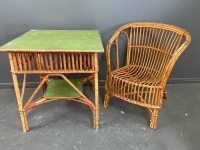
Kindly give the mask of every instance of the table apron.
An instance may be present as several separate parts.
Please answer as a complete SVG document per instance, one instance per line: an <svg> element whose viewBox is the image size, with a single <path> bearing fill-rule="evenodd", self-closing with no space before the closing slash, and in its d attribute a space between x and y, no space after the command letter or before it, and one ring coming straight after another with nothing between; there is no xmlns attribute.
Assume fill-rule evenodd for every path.
<svg viewBox="0 0 200 150"><path fill-rule="evenodd" d="M84 52L80 53L73 52L75 53L69 52L62 52L64 53L58 52L9 52L9 57L11 68L11 72L14 73L24 74L27 73L33 74L48 73L46 74L55 73L93 73L98 72L98 68L96 66L95 68L95 63L98 63L97 59L97 53L86 53Z"/></svg>

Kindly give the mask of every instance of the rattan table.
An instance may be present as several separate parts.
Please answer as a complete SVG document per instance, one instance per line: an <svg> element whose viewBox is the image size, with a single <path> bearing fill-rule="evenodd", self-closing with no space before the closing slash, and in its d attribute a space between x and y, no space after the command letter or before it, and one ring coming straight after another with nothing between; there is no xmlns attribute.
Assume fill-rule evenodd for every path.
<svg viewBox="0 0 200 150"><path fill-rule="evenodd" d="M44 103L56 100L72 100L80 102L90 107L93 113L93 125L94 129L98 129L99 108L98 97L98 52L104 52L104 50L98 30L30 30L21 36L0 47L0 51L4 51L8 52L10 64L14 87L18 104L23 131L25 132L29 130L27 119L28 112L33 108ZM27 79L27 74L39 74L40 78L40 83L28 100L24 101L24 97ZM93 87L95 100L93 101L89 100L82 92L83 84L88 81L91 82ZM71 74L74 73L82 73L88 75L82 79L68 79L65 74ZM24 75L21 91L19 86L18 79L19 74ZM34 98L41 88L44 94L38 99ZM59 76L61 79L53 79L54 76Z"/></svg>

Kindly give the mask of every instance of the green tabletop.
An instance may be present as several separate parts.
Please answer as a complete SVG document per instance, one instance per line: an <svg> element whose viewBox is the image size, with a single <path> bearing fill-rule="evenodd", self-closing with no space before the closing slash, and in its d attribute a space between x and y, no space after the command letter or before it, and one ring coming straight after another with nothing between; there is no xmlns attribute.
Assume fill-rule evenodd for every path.
<svg viewBox="0 0 200 150"><path fill-rule="evenodd" d="M31 30L15 39L0 47L0 51L20 51L27 52L31 51L36 52L34 51L41 52L46 52L44 51L51 52L81 52L103 52L104 50L98 30Z"/></svg>

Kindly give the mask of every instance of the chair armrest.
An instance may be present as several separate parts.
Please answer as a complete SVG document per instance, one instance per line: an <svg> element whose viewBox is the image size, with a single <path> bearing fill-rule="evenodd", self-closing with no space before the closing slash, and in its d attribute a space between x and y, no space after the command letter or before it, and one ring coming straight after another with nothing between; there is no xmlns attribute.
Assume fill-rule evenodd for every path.
<svg viewBox="0 0 200 150"><path fill-rule="evenodd" d="M183 34L185 37L185 41L179 46L177 51L173 54L173 57L178 58L180 55L187 47L190 43L191 41L191 35L189 34L190 33L185 30L183 33Z"/></svg>
<svg viewBox="0 0 200 150"><path fill-rule="evenodd" d="M107 45L106 50L106 59L107 73L110 73L111 71L111 65L114 65L116 70L118 67L119 69L119 63L118 48L118 40L117 38L120 33L119 31L116 31L114 35L112 36ZM112 51L115 50L116 60L117 61L112 60L111 57L111 51ZM111 48L114 47L113 49ZM113 52L112 53L113 55Z"/></svg>
<svg viewBox="0 0 200 150"><path fill-rule="evenodd" d="M125 25L124 25L118 28L116 31L110 39L107 45L106 52L106 59L107 69L107 73L110 73L111 71L111 62L115 67L115 69L118 69L119 67L119 55L118 51L119 53L118 46L118 38L120 34L125 34L125 35L127 39L127 43L128 41L127 45L129 45L130 41L129 40L129 36L127 32L125 32L125 29L130 28L130 26L133 24L127 24ZM112 61L110 56L113 45L115 47L116 61L117 62Z"/></svg>
<svg viewBox="0 0 200 150"><path fill-rule="evenodd" d="M169 62L165 70L164 76L163 76L161 85L165 85L169 75L175 63L184 50L185 50L190 43L191 42L191 38L190 34L186 31L182 34L184 34L186 38L185 42L182 43L177 50L172 56L172 57Z"/></svg>

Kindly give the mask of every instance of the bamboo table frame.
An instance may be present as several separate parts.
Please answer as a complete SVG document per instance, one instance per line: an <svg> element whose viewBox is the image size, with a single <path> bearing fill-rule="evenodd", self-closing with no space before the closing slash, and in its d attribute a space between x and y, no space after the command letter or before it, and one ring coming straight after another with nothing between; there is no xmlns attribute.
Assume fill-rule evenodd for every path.
<svg viewBox="0 0 200 150"><path fill-rule="evenodd" d="M14 87L18 104L23 131L25 132L29 130L27 119L27 115L30 110L38 105L51 101L63 99L72 100L80 102L90 107L93 113L93 125L94 129L98 129L99 110L98 93L98 73L99 69L98 64L98 53L104 51L99 33L97 30L30 30L21 36L6 44L0 47L0 51L4 51L8 52L10 64ZM63 74L69 74L71 73L89 73L90 75L82 80L83 84L88 81L92 82L95 98L94 102L90 101L75 84ZM72 95L68 96L65 91L64 95L57 95L56 97L54 93L45 94L48 90L48 85L54 82L49 78L52 76L59 76L66 82L61 84L66 84L72 88L73 88ZM25 92L26 84L26 80L27 74L40 74L40 83L31 96L25 103L23 99ZM22 87L20 91L17 75L22 73L24 76ZM44 94L40 99L34 100L34 97L41 88Z"/></svg>

